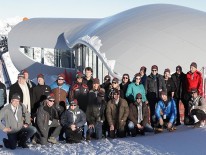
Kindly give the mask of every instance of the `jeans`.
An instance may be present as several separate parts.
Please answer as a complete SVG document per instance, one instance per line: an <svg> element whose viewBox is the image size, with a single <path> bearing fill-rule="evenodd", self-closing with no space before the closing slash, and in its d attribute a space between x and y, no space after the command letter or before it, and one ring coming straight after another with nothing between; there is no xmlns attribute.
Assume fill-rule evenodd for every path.
<svg viewBox="0 0 206 155"><path fill-rule="evenodd" d="M27 140L35 134L37 130L36 129L34 126L30 126L26 128L23 128L19 131L18 132L9 134L9 133L7 134L10 148L13 149L15 149L17 145L17 143L26 143Z"/></svg>
<svg viewBox="0 0 206 155"><path fill-rule="evenodd" d="M104 125L100 122L97 122L94 127L94 129L92 128L88 129L87 133L91 136L91 135L95 133L96 140L97 139L101 139L102 137L102 125Z"/></svg>
<svg viewBox="0 0 206 155"><path fill-rule="evenodd" d="M144 131L147 132L154 132L153 128L152 127L152 126L147 123L144 127ZM130 131L135 128L134 124L131 120L130 122L129 120L128 127Z"/></svg>

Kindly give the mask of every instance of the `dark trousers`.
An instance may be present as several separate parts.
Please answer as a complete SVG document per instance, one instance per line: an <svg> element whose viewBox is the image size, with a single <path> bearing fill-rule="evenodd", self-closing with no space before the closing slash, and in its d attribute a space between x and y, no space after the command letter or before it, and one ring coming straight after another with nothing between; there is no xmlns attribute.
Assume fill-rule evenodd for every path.
<svg viewBox="0 0 206 155"><path fill-rule="evenodd" d="M176 104L177 113L176 124L181 124L180 121L180 117L179 104L180 99L179 98L175 98L177 99L174 99Z"/></svg>
<svg viewBox="0 0 206 155"><path fill-rule="evenodd" d="M93 134L95 134L95 138L97 139L101 139L102 137L102 127L103 123L99 122L97 122L94 127L94 129L92 128L88 129L87 134L91 135L90 136L91 138Z"/></svg>
<svg viewBox="0 0 206 155"><path fill-rule="evenodd" d="M196 115L196 116L199 121L206 120L206 116L205 112L199 109L193 109L190 114L190 115L185 118L184 124L187 125L194 125L194 120L193 116Z"/></svg>
<svg viewBox="0 0 206 155"><path fill-rule="evenodd" d="M36 129L34 126L30 126L26 128L23 128L19 131L15 133L7 134L8 138L8 142L10 147L10 149L15 149L17 145L17 143L23 144L26 143L27 140L36 133L37 130Z"/></svg>
<svg viewBox="0 0 206 155"><path fill-rule="evenodd" d="M54 119L51 124L50 124L45 132L48 133L45 135L48 135L44 137L43 134L39 133L41 132L39 130L36 136L38 140L37 141L42 145L46 145L47 143L48 136L49 137L55 137L55 138L59 136L60 131L62 128L60 124L59 125L58 120Z"/></svg>
<svg viewBox="0 0 206 155"><path fill-rule="evenodd" d="M74 131L71 130L71 128L65 127L64 128L64 129L66 137L66 142L69 143L77 143L81 142L83 130L82 128L78 128Z"/></svg>

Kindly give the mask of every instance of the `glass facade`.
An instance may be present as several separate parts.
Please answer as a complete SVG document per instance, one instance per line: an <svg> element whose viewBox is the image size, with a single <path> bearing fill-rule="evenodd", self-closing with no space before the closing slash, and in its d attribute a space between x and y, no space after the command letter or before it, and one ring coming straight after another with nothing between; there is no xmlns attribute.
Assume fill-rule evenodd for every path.
<svg viewBox="0 0 206 155"><path fill-rule="evenodd" d="M67 68L74 68L82 72L83 72L85 67L89 67L93 68L93 77L97 77L102 82L105 75L108 75L108 71L104 65L95 53L95 52L85 45L79 44L80 45L76 45L73 49L63 50L57 49L53 49L34 47L20 47L20 51L26 55L33 60L40 63L50 66L60 67Z"/></svg>

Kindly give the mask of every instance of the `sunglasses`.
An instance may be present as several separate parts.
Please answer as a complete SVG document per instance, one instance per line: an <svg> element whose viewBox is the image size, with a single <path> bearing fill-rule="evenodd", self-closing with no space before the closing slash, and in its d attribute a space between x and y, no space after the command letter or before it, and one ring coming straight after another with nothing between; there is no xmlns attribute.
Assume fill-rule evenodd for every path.
<svg viewBox="0 0 206 155"><path fill-rule="evenodd" d="M154 72L158 70L152 70Z"/></svg>
<svg viewBox="0 0 206 155"><path fill-rule="evenodd" d="M71 104L73 105L69 105L72 106L77 106L75 104Z"/></svg>
<svg viewBox="0 0 206 155"><path fill-rule="evenodd" d="M141 98L135 98L138 99L143 99Z"/></svg>
<svg viewBox="0 0 206 155"><path fill-rule="evenodd" d="M123 79L128 79L128 77L123 77Z"/></svg>
<svg viewBox="0 0 206 155"><path fill-rule="evenodd" d="M49 100L50 102L54 102L54 100Z"/></svg>
<svg viewBox="0 0 206 155"><path fill-rule="evenodd" d="M106 80L111 80L109 78L105 78L107 79L103 79Z"/></svg>
<svg viewBox="0 0 206 155"><path fill-rule="evenodd" d="M65 80L63 79L57 79L60 80Z"/></svg>

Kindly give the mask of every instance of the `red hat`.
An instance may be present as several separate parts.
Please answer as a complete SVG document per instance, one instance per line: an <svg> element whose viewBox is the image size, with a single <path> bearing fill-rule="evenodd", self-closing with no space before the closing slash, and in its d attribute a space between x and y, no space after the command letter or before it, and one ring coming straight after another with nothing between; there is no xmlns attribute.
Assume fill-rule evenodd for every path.
<svg viewBox="0 0 206 155"><path fill-rule="evenodd" d="M54 95L53 93L50 93L47 97L48 100L52 100L51 99L55 100Z"/></svg>
<svg viewBox="0 0 206 155"><path fill-rule="evenodd" d="M83 73L79 72L76 74L76 78L83 78L84 77Z"/></svg>
<svg viewBox="0 0 206 155"><path fill-rule="evenodd" d="M65 79L65 75L62 73L60 74L59 74L57 78L62 77L64 79Z"/></svg>
<svg viewBox="0 0 206 155"><path fill-rule="evenodd" d="M158 66L157 65L153 65L151 68L151 70L155 69L158 70Z"/></svg>
<svg viewBox="0 0 206 155"><path fill-rule="evenodd" d="M37 77L37 79L40 78L44 79L44 75L42 74L38 74Z"/></svg>
<svg viewBox="0 0 206 155"><path fill-rule="evenodd" d="M139 92L136 96L136 99L138 99L142 98L141 92L140 94Z"/></svg>
<svg viewBox="0 0 206 155"><path fill-rule="evenodd" d="M165 72L169 72L170 74L170 70L171 69L167 68L164 70L164 74Z"/></svg>

